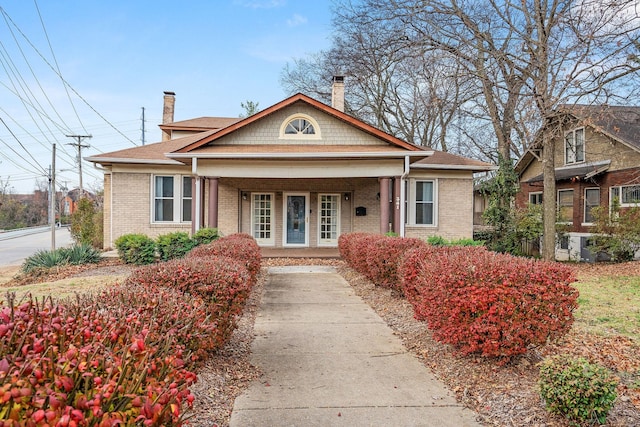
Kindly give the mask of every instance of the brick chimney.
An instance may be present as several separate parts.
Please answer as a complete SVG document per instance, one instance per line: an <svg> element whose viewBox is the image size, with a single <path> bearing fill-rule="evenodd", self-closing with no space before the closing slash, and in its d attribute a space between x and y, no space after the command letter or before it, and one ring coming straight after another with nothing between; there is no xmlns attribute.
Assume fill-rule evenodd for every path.
<svg viewBox="0 0 640 427"><path fill-rule="evenodd" d="M164 94L163 113L163 117L162 124L169 124L174 122L175 98L175 93L170 91L165 91ZM165 141L171 139L171 131L163 130L162 133L162 141Z"/></svg>
<svg viewBox="0 0 640 427"><path fill-rule="evenodd" d="M332 95L331 106L339 111L344 112L345 102L344 76L334 76L332 80Z"/></svg>

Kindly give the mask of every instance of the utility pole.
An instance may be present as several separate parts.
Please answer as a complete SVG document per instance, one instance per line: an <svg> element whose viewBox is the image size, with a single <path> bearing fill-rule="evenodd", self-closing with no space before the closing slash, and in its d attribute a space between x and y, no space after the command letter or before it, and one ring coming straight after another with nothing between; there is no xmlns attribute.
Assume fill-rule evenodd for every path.
<svg viewBox="0 0 640 427"><path fill-rule="evenodd" d="M51 236L51 250L55 251L56 247L55 238L56 227L55 220L55 201L56 199L55 194L56 190L55 181L55 171L56 149L56 145L57 144L53 143L52 148L52 165L49 172L50 188L49 186L50 198L50 214Z"/></svg>
<svg viewBox="0 0 640 427"><path fill-rule="evenodd" d="M82 144L82 140L86 138L92 138L92 135L65 135L66 137L73 138L77 140L77 142L71 143L67 143L67 145L73 146L77 148L78 152L77 158L78 162L79 170L79 184L80 198L84 194L83 187L82 161L81 152L82 148L88 148L91 146L87 144Z"/></svg>
<svg viewBox="0 0 640 427"><path fill-rule="evenodd" d="M145 125L145 121L146 123L145 116L145 107L141 107L142 111L142 116L141 121L142 119L141 130L141 142L144 147L146 141L145 132L146 134Z"/></svg>

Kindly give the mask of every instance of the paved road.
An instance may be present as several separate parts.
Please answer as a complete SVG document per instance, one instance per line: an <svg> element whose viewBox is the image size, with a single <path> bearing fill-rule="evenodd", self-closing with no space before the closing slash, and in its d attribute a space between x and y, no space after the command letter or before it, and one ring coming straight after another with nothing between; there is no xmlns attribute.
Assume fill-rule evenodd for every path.
<svg viewBox="0 0 640 427"><path fill-rule="evenodd" d="M17 233L11 234L11 232L3 233L0 238L0 266L21 265L26 258L43 249L47 250L51 249L51 232L50 228L44 229L44 228L33 234L24 235L24 233ZM56 248L68 246L73 243L69 230L63 227L56 230L55 238Z"/></svg>

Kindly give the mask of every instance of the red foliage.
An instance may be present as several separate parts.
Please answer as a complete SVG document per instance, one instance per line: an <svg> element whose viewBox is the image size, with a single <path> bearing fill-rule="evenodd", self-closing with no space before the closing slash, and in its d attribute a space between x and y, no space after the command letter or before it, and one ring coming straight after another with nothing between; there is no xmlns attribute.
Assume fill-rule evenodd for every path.
<svg viewBox="0 0 640 427"><path fill-rule="evenodd" d="M0 361L0 401L5 420L0 425L114 425L118 420L132 426L135 421L141 425L179 425L183 405L190 405L193 399L188 387L196 381L196 375L188 369L192 365L185 358L185 336L190 335L197 339L205 337L216 325L202 316L198 302L176 291L170 292L157 289L155 293L141 287L117 287L100 295L84 297L76 301L56 305L51 300L39 302L31 300L15 307L3 307L0 313L0 324L5 326L0 342L3 357ZM165 317L177 313L180 317L166 322Z"/></svg>
<svg viewBox="0 0 640 427"><path fill-rule="evenodd" d="M236 259L242 261L250 275L251 286L253 286L257 280L261 265L261 250L254 238L245 233L237 233L216 240L208 244L199 246L189 252L188 257L202 258L221 257L227 257Z"/></svg>
<svg viewBox="0 0 640 427"><path fill-rule="evenodd" d="M530 345L540 345L563 335L568 331L573 321L573 312L577 307L578 290L568 285L576 279L571 268L561 264L538 261L490 252L478 247L421 248L410 251L405 258L401 268L402 284L407 299L413 304L416 318L425 319L437 340L454 345L464 354L479 353L486 356L499 357L505 361L516 355L525 353Z"/></svg>
<svg viewBox="0 0 640 427"><path fill-rule="evenodd" d="M381 286L394 288L400 290L401 279L398 274L398 269L406 252L411 249L425 247L427 246L424 241L416 238L411 238L389 237L383 236L382 238L371 241L367 251L367 255L365 259L367 263L367 272L366 276L374 283Z"/></svg>
<svg viewBox="0 0 640 427"><path fill-rule="evenodd" d="M358 233L360 232L341 235L339 239L339 250L343 259L348 263L350 267L354 269L368 278L372 279L369 273L369 268L367 260L370 251L373 244L377 241L386 238L383 235L367 233Z"/></svg>
<svg viewBox="0 0 640 427"><path fill-rule="evenodd" d="M252 282L243 262L235 258L223 257L198 257L190 256L182 259L177 259L140 268L132 272L126 283L139 284L153 288L158 287L166 287L175 289L201 298L205 305L205 315L214 318L217 325L213 344L202 341L200 350L205 352L222 347L226 342L235 328L236 317L241 313L252 287ZM224 247L237 247L237 245L229 245L225 244Z"/></svg>
<svg viewBox="0 0 640 427"><path fill-rule="evenodd" d="M183 405L190 406L194 399L188 388L198 379L192 371L213 350L220 348L228 338L255 282L260 268L260 250L251 236L235 235L217 241L201 250L204 257L188 257L135 270L124 285L117 285L98 295L83 296L74 301L55 303L50 299L40 302L31 300L17 306L10 299L8 308L0 305L0 419L0 426L105 426L122 425L167 426L182 425Z"/></svg>

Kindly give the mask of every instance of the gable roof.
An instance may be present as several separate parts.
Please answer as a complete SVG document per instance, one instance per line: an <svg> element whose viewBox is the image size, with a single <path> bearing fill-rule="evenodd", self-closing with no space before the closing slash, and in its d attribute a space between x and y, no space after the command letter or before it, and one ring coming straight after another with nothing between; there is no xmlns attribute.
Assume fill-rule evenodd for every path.
<svg viewBox="0 0 640 427"><path fill-rule="evenodd" d="M163 130L178 130L201 131L212 130L224 128L230 125L238 122L242 120L242 118L212 117L201 117L192 119L158 125Z"/></svg>
<svg viewBox="0 0 640 427"><path fill-rule="evenodd" d="M593 105L577 104L562 104L557 108L557 112L569 115L576 119L583 126L589 127L598 132L635 150L640 152L640 107L632 106ZM529 148L516 163L515 168L516 172L522 173L535 157L531 151L541 147L542 141L538 136Z"/></svg>
<svg viewBox="0 0 640 427"><path fill-rule="evenodd" d="M486 162L469 158L443 151L433 150L433 155L413 163L411 167L418 169L458 169L471 170L475 172L494 170L497 170L497 166Z"/></svg>
<svg viewBox="0 0 640 427"><path fill-rule="evenodd" d="M423 151L423 148L414 145L401 140L359 120L347 114L318 101L303 94L298 93L272 106L253 115L243 119L222 129L214 134L204 137L200 140L174 151L176 153L186 153L196 149L257 121L297 102L303 102L342 121L347 123L360 130L370 134L394 146L400 147L410 151Z"/></svg>

